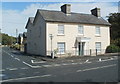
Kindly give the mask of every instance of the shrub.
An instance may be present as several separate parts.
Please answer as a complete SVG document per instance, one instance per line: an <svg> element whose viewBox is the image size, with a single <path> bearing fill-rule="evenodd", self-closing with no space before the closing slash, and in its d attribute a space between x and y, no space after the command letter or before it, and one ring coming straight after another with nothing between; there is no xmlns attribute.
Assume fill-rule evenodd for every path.
<svg viewBox="0 0 120 84"><path fill-rule="evenodd" d="M15 45L11 45L10 48L16 49L19 50L20 49L20 45L18 44L13 44Z"/></svg>
<svg viewBox="0 0 120 84"><path fill-rule="evenodd" d="M120 51L120 48L117 46L113 44L109 45L106 49L106 53L115 53Z"/></svg>

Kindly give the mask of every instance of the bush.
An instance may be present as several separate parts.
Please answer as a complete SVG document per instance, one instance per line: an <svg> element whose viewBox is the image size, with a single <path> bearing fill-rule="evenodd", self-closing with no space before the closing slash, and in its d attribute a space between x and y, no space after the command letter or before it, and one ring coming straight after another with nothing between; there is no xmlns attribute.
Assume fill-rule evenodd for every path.
<svg viewBox="0 0 120 84"><path fill-rule="evenodd" d="M19 50L20 49L20 45L18 44L13 44L15 45L11 45L10 48L16 49Z"/></svg>
<svg viewBox="0 0 120 84"><path fill-rule="evenodd" d="M120 48L117 46L113 44L109 45L106 49L106 53L113 53L120 52Z"/></svg>

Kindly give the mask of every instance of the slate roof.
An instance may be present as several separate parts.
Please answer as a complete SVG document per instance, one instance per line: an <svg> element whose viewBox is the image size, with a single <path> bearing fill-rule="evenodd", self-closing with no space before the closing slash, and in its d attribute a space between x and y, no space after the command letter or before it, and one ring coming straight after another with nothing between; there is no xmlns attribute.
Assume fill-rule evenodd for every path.
<svg viewBox="0 0 120 84"><path fill-rule="evenodd" d="M87 14L77 13L71 13L71 15L67 15L64 13L60 11L56 11L44 10L38 9L39 12L46 21L53 22L61 22L66 23L64 22L69 23L77 23L90 24L105 25L110 26L110 23L105 20L102 18L101 17L99 18L91 14ZM31 20L33 21L32 17Z"/></svg>
<svg viewBox="0 0 120 84"><path fill-rule="evenodd" d="M29 17L28 21L25 27L26 29L28 25L30 21L32 24L34 20L34 17Z"/></svg>
<svg viewBox="0 0 120 84"><path fill-rule="evenodd" d="M34 17L29 17L29 18L31 22L32 24L34 20Z"/></svg>

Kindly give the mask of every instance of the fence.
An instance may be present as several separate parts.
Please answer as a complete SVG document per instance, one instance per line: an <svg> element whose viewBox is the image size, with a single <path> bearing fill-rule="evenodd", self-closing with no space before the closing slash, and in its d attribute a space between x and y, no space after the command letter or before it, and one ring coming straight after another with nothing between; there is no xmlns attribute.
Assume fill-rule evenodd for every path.
<svg viewBox="0 0 120 84"><path fill-rule="evenodd" d="M105 53L105 49L102 49L98 51L97 49L92 49L88 50L81 51L75 50L67 50L63 52L54 52L54 55L57 57L70 56L95 56L100 55ZM47 51L47 55L51 55L51 51Z"/></svg>

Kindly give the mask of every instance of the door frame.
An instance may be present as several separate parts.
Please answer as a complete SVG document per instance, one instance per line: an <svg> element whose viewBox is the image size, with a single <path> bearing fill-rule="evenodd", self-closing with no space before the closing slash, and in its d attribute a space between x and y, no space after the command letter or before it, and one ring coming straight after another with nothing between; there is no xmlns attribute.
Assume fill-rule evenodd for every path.
<svg viewBox="0 0 120 84"><path fill-rule="evenodd" d="M84 55L85 43L86 42L78 42L78 55L82 56L83 55ZM81 47L81 45L82 45L82 46ZM82 49L82 50L81 51L81 49Z"/></svg>

